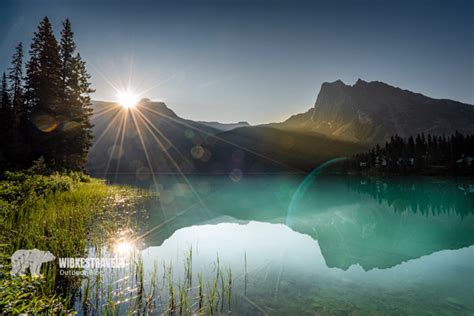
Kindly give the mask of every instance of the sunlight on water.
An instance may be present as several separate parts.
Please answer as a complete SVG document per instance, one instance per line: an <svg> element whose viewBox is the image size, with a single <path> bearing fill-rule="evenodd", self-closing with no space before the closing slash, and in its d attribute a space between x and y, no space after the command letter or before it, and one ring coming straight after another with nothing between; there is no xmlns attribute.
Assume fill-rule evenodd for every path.
<svg viewBox="0 0 474 316"><path fill-rule="evenodd" d="M123 255L126 254L131 253L134 247L132 242L130 241L122 241L115 244L114 249L119 255Z"/></svg>
<svg viewBox="0 0 474 316"><path fill-rule="evenodd" d="M474 309L474 303L470 295L474 290L474 284L465 280L474 278L474 196L460 189L470 184L444 180L398 179L388 181L365 179L354 177L322 177L306 185L305 192L293 206L291 214L291 227L287 226L287 211L302 181L301 177L274 176L270 177L243 177L239 183L228 177L202 177L190 178L190 183L201 193L207 209L197 202L193 194L182 194L183 183L177 177L160 177L158 186L173 199L160 199L147 206L148 218L140 223L138 235L142 237L136 246L128 243L135 238L126 233L117 239L122 250L135 249L132 265L120 273L116 271L104 278L104 288L112 283L122 305L130 304L144 288L142 295L151 295L154 285L169 295L156 308L161 311L169 309L170 288L185 290L191 301L199 296L197 289L198 276L212 289L218 268L224 276L229 270L231 277L231 310L239 314L271 314L276 310L289 314L344 312L366 314L374 313L417 314L429 313L444 314L470 314ZM198 190L204 182L207 190Z"/></svg>

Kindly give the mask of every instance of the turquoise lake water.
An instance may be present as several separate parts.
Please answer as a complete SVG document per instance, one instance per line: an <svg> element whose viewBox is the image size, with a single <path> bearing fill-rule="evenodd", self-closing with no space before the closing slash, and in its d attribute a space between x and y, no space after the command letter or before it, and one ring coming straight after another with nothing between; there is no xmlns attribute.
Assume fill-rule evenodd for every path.
<svg viewBox="0 0 474 316"><path fill-rule="evenodd" d="M318 176L314 179L288 175L238 177L201 177L157 176L155 185L150 181L145 186L160 191L160 199L146 204L147 218L141 223L139 252L143 262L145 282L163 262L177 267L174 272L176 281L181 279L185 271L179 268L192 248L192 272L202 272L204 279L212 280L216 270L217 256L221 267L231 268L233 279L233 301L232 310L235 314L301 315L327 314L350 315L385 314L403 314L472 315L474 310L474 196L472 182L447 179L375 179L341 176Z"/></svg>

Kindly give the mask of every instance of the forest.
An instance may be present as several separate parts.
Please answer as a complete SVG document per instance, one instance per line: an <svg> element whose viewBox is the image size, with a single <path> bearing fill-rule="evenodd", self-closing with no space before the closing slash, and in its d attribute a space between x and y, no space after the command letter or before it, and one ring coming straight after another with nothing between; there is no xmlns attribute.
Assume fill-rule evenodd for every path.
<svg viewBox="0 0 474 316"><path fill-rule="evenodd" d="M49 18L45 17L39 25L33 37L28 54L28 60L24 63L24 48L22 43L18 44L12 57L11 66L2 75L0 90L0 171L29 168L33 161L41 158L51 170L59 171L70 170L82 170L87 158L88 149L91 145L92 137L90 118L92 111L90 94L94 92L90 85L90 76L86 70L85 64L77 50L69 18L63 22L59 43L56 39Z"/></svg>
<svg viewBox="0 0 474 316"><path fill-rule="evenodd" d="M438 175L474 175L474 135L464 135L457 132L450 136L442 136L419 134L415 137L402 138L396 135L391 137L383 146L377 145L368 152L357 154L345 162L345 168L349 171L389 174L415 174Z"/></svg>

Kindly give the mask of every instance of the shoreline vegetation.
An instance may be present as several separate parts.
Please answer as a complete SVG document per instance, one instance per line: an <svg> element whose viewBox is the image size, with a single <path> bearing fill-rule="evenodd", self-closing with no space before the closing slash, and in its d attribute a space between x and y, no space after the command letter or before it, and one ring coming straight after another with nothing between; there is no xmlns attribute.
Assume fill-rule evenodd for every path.
<svg viewBox="0 0 474 316"><path fill-rule="evenodd" d="M365 153L359 153L344 162L340 168L347 174L357 174L375 176L390 176L395 175L418 176L461 176L474 177L474 135L470 134L464 135L457 132L450 136L440 136L420 134L415 137L403 138L396 135L391 137L383 146L377 145L369 151Z"/></svg>
<svg viewBox="0 0 474 316"><path fill-rule="evenodd" d="M131 226L131 214L136 211L139 200L148 197L146 192L123 186L108 185L102 180L92 178L80 172L58 173L45 173L41 161L26 171L6 172L4 179L0 181L0 251L1 255L0 282L0 310L4 313L18 314L23 313L72 313L75 297L82 281L80 277L64 278L59 275L57 260L42 265L41 277L23 276L10 276L10 256L18 249L38 249L51 252L55 257L87 257L86 248L91 245L98 247L115 234L121 226Z"/></svg>
<svg viewBox="0 0 474 316"><path fill-rule="evenodd" d="M193 314L206 315L230 313L235 297L232 271L229 266L221 266L218 254L215 263L214 275L204 277L202 272L193 272L193 249L184 255L182 264L164 263L162 267L156 264L151 275L145 275L143 263L139 249L133 249L129 255L130 265L124 268L125 275L112 273L102 276L100 268L97 274L89 274L87 269L70 270L78 273L62 275L58 260L41 264L40 276L31 276L28 270L24 276L12 276L10 257L18 249L37 249L51 252L56 258L105 258L113 254L115 243L123 237L123 232L131 233L138 230L138 221L144 214L140 212L142 204L158 196L147 191L130 187L107 184L104 180L92 178L81 172L51 172L41 159L30 169L5 173L0 183L0 312L8 314L75 314L81 310L85 314L153 313L189 315ZM184 271L184 279L178 278L180 270Z"/></svg>
<svg viewBox="0 0 474 316"><path fill-rule="evenodd" d="M208 273L198 272L193 272L193 246L184 254L182 264L174 264L163 261L161 265L155 260L151 271L145 271L145 265L139 252L133 251L130 255L132 261L125 274L115 273L107 274L106 279L99 274L86 276L83 281L80 306L85 315L93 314L118 315L124 314L163 315L217 315L230 314L237 297L245 297L240 294L234 293L234 283L237 278L233 276L231 267L221 265L218 253L213 265L214 269Z"/></svg>

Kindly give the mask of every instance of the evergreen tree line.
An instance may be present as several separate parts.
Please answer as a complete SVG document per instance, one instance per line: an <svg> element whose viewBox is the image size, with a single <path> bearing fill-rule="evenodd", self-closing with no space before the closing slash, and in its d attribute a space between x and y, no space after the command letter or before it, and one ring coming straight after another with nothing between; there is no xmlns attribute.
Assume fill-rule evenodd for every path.
<svg viewBox="0 0 474 316"><path fill-rule="evenodd" d="M24 50L22 42L16 46L10 66L2 77L0 91L0 170L30 167L33 161L42 158L51 170L79 170L83 169L92 140L92 126L89 120L92 114L91 93L90 76L86 70L85 64L77 50L69 18L63 22L59 43L56 39L50 20L46 16L39 25L30 45L29 58L24 65Z"/></svg>
<svg viewBox="0 0 474 316"><path fill-rule="evenodd" d="M355 155L353 158L347 161L346 166L349 170L368 171L374 171L390 173L399 173L403 174L410 173L443 174L474 174L474 134L464 135L457 132L453 135L449 136L439 136L420 134L415 137L402 138L397 135L394 136L382 146L378 145L368 152Z"/></svg>
<svg viewBox="0 0 474 316"><path fill-rule="evenodd" d="M358 177L347 177L347 183L350 188L356 192L370 195L373 198L380 204L386 203L391 206L394 211L401 213L406 211L410 211L414 213L420 213L427 216L435 216L445 214L457 214L462 218L474 213L474 209L472 206L474 202L474 195L469 193L470 189L473 185L465 184L456 184L449 182L436 183L425 181L418 181L412 178L392 179L385 181L381 181L380 178Z"/></svg>

